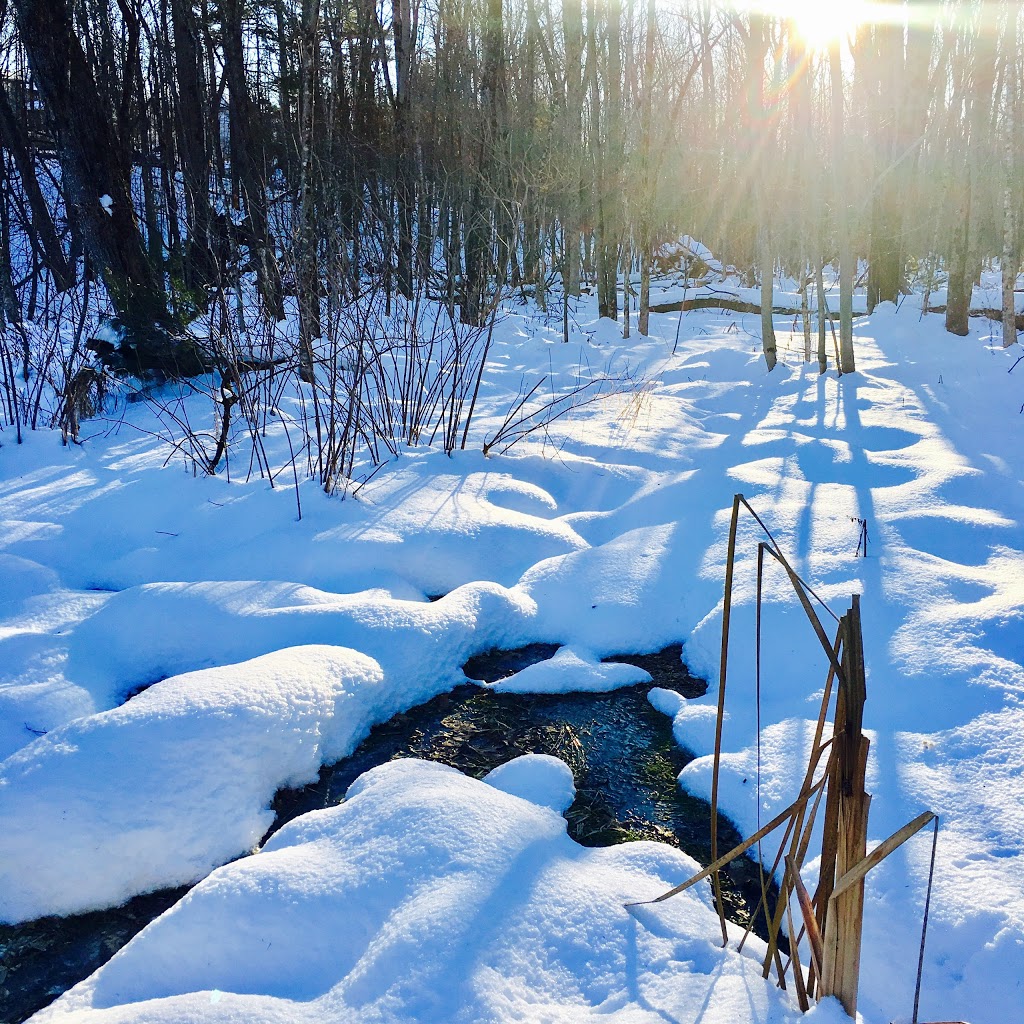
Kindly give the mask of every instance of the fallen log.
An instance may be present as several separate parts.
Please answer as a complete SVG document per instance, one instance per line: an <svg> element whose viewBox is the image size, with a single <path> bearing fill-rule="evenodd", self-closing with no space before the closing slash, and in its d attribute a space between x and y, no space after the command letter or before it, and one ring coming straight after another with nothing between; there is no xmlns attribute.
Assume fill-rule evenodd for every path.
<svg viewBox="0 0 1024 1024"><path fill-rule="evenodd" d="M724 296L701 296L678 301L653 304L649 307L652 313L688 312L692 310L713 309L741 313L760 314L761 304L723 295ZM997 322L1002 322L1002 310L993 308L971 309L969 316L974 317L984 317ZM784 316L801 316L802 310L796 307L772 306L773 315ZM1018 331L1024 331L1024 313L1017 313L1015 317L1015 326ZM946 310L945 304L926 307L925 312L943 314ZM831 320L838 320L840 315L837 311L828 310L827 317ZM854 319L862 318L869 314L863 313L853 313Z"/></svg>
<svg viewBox="0 0 1024 1024"><path fill-rule="evenodd" d="M695 298L650 305L650 312L654 313L687 312L692 310L713 309L742 313L751 313L760 314L761 310L760 304L728 296L700 296ZM800 316L803 312L798 307L772 306L773 315L786 316ZM837 311L828 310L827 315L829 320L838 320L840 315ZM867 314L855 313L854 318L862 317Z"/></svg>
<svg viewBox="0 0 1024 1024"><path fill-rule="evenodd" d="M973 309L968 313L972 317L985 317L991 320L1001 323L1003 318L1001 309L991 308L986 308L982 309ZM1018 332L1024 331L1024 313L1017 313L1015 316L1015 327ZM946 305L937 305L935 306L928 306L925 310L926 313L946 313Z"/></svg>

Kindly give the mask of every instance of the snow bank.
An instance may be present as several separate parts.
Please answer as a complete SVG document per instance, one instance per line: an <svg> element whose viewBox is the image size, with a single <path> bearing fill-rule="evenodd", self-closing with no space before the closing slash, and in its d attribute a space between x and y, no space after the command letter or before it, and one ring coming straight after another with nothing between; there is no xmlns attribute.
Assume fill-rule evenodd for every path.
<svg viewBox="0 0 1024 1024"><path fill-rule="evenodd" d="M652 677L645 670L625 663L603 663L590 652L582 649L567 646L559 649L552 658L532 665L492 684L487 684L488 688L500 692L537 693L602 692L650 681Z"/></svg>
<svg viewBox="0 0 1024 1024"><path fill-rule="evenodd" d="M802 574L839 613L861 592L869 686L865 723L872 732L872 845L929 805L944 814L920 1015L995 1024L1020 1002L1024 943L1024 810L1019 794L1024 762L1024 476L1020 439L1021 372L989 323L973 318L969 339L945 335L941 317L885 306L855 324L858 372L838 378L801 363L802 338L790 318L777 318L780 364L766 373L755 314L651 315L651 337L623 344L618 329L585 298L572 306L572 345L561 344L561 320L518 306L497 324L470 443L495 434L523 382L546 375L556 391L599 364L640 372L636 389L582 409L518 444L511 459L406 450L348 501L327 500L312 481L301 484L302 522L291 487L182 476L180 465L162 469L169 449L127 425L158 428L133 406L121 434L68 450L39 433L0 454L0 755L31 744L3 769L26 807L38 785L49 822L28 846L52 866L70 846L57 824L60 766L87 760L61 747L64 722L70 737L114 734L97 713L158 680L308 644L345 645L378 664L389 699L404 706L462 680L459 665L487 649L540 641L560 644L560 654L501 686L548 690L621 683L633 669L601 665L600 657L684 641L691 670L718 679L722 585L731 496L742 490ZM723 811L747 832L791 800L827 668L785 577L772 567L765 580L760 790L750 782L758 755L752 644L756 530L745 520L740 529L721 793ZM924 839L901 848L870 876L860 1006L870 1024L909 1015L928 855ZM695 702L651 694L673 720L676 739L698 756L682 781L706 795L717 693ZM113 785L103 778L94 800L72 779L73 818L112 813ZM172 789L155 795L148 813L162 823L187 812ZM274 467L291 464L284 436L273 426L264 442ZM417 997L451 1010L444 972ZM182 743L212 727L206 714L181 720ZM557 996L549 1012L531 1005L530 1017L578 1019ZM699 943L671 954L717 971ZM260 1015L291 1020L294 1005L263 1000ZM746 1003L735 1004L736 1022L771 1019ZM469 993L466 1016L499 1017ZM869 556L856 554L861 518L869 523ZM104 883L116 894L141 884L124 876ZM266 799L253 797L253 835ZM656 298L666 302L683 290L672 282ZM134 762L108 754L119 776Z"/></svg>
<svg viewBox="0 0 1024 1024"><path fill-rule="evenodd" d="M258 855L220 868L98 971L34 1018L36 1024L165 1024L237 1021L324 1024L343 1022L616 1021L700 1020L707 1024L737 1022L838 1024L846 1018L832 1000L805 1019L785 995L763 980L755 960L715 947L721 936L707 896L693 889L666 904L626 911L624 902L653 895L691 873L697 864L673 848L645 842L588 851L569 840L559 814L433 763L409 760L387 763L356 780L344 805L300 817L276 834Z"/></svg>
<svg viewBox="0 0 1024 1024"><path fill-rule="evenodd" d="M381 590L349 595L334 594L287 582L233 582L158 583L132 588L111 596L101 609L78 626L70 640L68 674L92 692L101 706L112 706L132 690L173 674L250 658L279 649L307 644L328 644L353 647L378 661L393 684L402 684L410 698L427 691L432 694L464 680L459 667L472 656L492 648L517 646L537 609L526 595L489 583L475 583L461 587L435 602L400 600Z"/></svg>
<svg viewBox="0 0 1024 1024"><path fill-rule="evenodd" d="M671 523L628 531L608 543L537 562L523 577L517 589L537 604L539 624L535 631L554 642L573 642L599 655L659 650L678 638L678 622L663 614L649 614L651 607L667 602L673 611L677 603L666 573L666 555L676 528Z"/></svg>
<svg viewBox="0 0 1024 1024"><path fill-rule="evenodd" d="M549 755L537 754L527 754L516 758L494 769L485 776L483 781L501 791L524 799L562 814L570 807L575 798L575 786L571 769L559 759Z"/></svg>
<svg viewBox="0 0 1024 1024"><path fill-rule="evenodd" d="M218 865L254 849L274 819L268 806L278 788L313 782L322 763L348 755L374 724L393 715L407 699L385 686L381 668L367 656L343 648L307 647L273 653L243 664L182 675L157 684L116 710L80 719L41 738L0 764L0 920L12 921L116 905L138 893L196 881Z"/></svg>

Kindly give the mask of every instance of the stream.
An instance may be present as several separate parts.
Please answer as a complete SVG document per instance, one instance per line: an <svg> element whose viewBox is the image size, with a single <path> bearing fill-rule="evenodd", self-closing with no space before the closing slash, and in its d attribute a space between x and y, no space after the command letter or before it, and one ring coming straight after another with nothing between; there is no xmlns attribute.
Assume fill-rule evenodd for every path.
<svg viewBox="0 0 1024 1024"><path fill-rule="evenodd" d="M477 779L521 753L548 753L565 761L573 771L578 796L566 814L569 835L584 846L601 846L634 840L655 840L679 847L704 865L710 861L709 805L681 791L676 777L692 756L674 743L670 719L653 708L646 697L652 683L607 692L540 695L498 693L472 685L462 686L378 725L351 756L321 769L317 781L302 788L279 791L274 801L275 822L268 836L288 821L308 811L341 803L350 784L365 771L398 757L414 757L444 762ZM107 961L142 928L187 893L187 887L139 896L121 907L63 918L50 917L15 926L0 925L0 1024L19 1024ZM608 658L642 667L650 673L654 684L694 698L706 692L706 682L690 675L676 645L654 654ZM729 919L746 925L761 895L756 864L741 856L722 871L723 894ZM493 651L470 660L464 667L467 677L494 682L556 653L556 645L534 644L515 651ZM728 820L719 820L719 849L728 851L741 840Z"/></svg>

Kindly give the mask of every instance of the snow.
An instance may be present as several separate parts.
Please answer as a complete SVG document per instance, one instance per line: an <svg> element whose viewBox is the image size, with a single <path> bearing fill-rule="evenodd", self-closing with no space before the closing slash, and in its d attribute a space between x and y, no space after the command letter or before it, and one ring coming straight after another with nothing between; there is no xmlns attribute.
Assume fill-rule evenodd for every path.
<svg viewBox="0 0 1024 1024"><path fill-rule="evenodd" d="M0 915L6 919L77 912L122 903L135 893L197 881L218 865L254 849L273 821L268 805L279 788L313 782L321 764L350 754L372 723L388 718L395 710L379 666L365 655L338 647L303 647L276 652L240 665L185 674L155 686L115 710L80 718L51 732L3 762L0 793Z"/></svg>
<svg viewBox="0 0 1024 1024"><path fill-rule="evenodd" d="M576 795L572 772L566 764L554 756L539 754L528 754L516 758L497 767L486 775L483 781L505 793L515 796L562 814L570 807Z"/></svg>
<svg viewBox="0 0 1024 1024"><path fill-rule="evenodd" d="M307 815L281 829L256 856L220 868L91 977L34 1018L40 1022L167 1022L184 1020L297 1022L360 1021L610 1020L636 1022L686 1018L703 1003L706 1024L751 1020L787 1024L802 1017L782 993L764 984L757 961L717 949L718 925L707 895L691 890L676 902L627 912L624 902L655 892L697 869L694 861L670 847L645 842L589 851L570 841L559 813L432 763L409 760L389 763L360 777L341 806ZM539 779L538 764L519 759L498 770L507 779L517 767L518 783ZM833 1000L817 1008L811 1024L832 1024L846 1018Z"/></svg>
<svg viewBox="0 0 1024 1024"><path fill-rule="evenodd" d="M311 480L296 488L225 475L197 479L172 458L145 405L131 405L115 427L67 450L50 434L0 435L0 776L0 917L9 921L114 904L135 893L204 878L195 890L41 1018L110 1021L587 1020L790 1021L797 1011L747 957L716 949L705 886L629 916L621 904L658 894L694 870L687 856L653 843L583 851L564 835L568 771L545 760L513 762L482 783L436 766L397 762L362 778L342 806L293 821L251 857L268 827L274 791L314 778L321 763L347 754L373 724L463 682L466 660L495 647L557 643L556 655L492 686L520 693L610 689L648 678L641 670L601 659L683 643L687 664L713 684L699 701L654 689L650 702L672 719L675 739L695 755L679 779L690 792L710 793L726 540L733 494L743 492L801 573L838 614L860 592L868 670L870 846L928 807L942 816L920 1018L994 1024L1019 1019L1024 961L1024 459L1020 442L1021 374L995 326L975 317L969 338L953 338L911 298L855 322L858 373L838 378L801 364L791 317L777 317L780 366L766 374L754 314L652 314L652 338L628 341L584 299L573 310L572 344L533 307L510 305L498 326L469 451L404 450L346 501L325 497ZM720 794L722 810L747 835L795 797L827 667L784 573L766 575L760 745L753 699L754 523L744 519L740 532ZM930 848L919 836L868 875L860 1009L865 1024L909 1020ZM485 458L478 448L499 426L525 375L568 386L581 366L628 366L638 384L521 441L508 456ZM290 458L280 421L264 439L275 467ZM869 525L869 557L856 554L861 518ZM840 1020L836 1006L822 1004L815 1020Z"/></svg>
<svg viewBox="0 0 1024 1024"><path fill-rule="evenodd" d="M492 684L488 687L499 692L542 693L558 693L584 691L602 692L650 681L651 677L645 670L623 663L602 663L590 652L569 646L563 646L549 659L530 666Z"/></svg>

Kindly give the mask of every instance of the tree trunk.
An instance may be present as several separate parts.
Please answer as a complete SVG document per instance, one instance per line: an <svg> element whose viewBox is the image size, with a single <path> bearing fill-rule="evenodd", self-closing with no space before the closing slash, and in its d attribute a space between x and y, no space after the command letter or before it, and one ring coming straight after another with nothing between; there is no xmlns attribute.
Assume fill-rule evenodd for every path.
<svg viewBox="0 0 1024 1024"><path fill-rule="evenodd" d="M0 159L0 201L0 330L7 324L20 327L23 317L20 303L14 285L10 241L10 211L6 197L8 193L8 184L4 162ZM4 90L0 86L0 95Z"/></svg>
<svg viewBox="0 0 1024 1024"><path fill-rule="evenodd" d="M122 332L118 356L132 373L150 369L186 374L198 372L202 365L193 346L181 343L167 308L161 273L148 260L135 219L129 182L130 168L120 161L126 142L119 138L102 102L92 71L76 34L66 0L14 0L18 28L56 136L66 206L75 208L78 227L90 257L101 272ZM112 346L105 346L106 355L113 357Z"/></svg>
<svg viewBox="0 0 1024 1024"><path fill-rule="evenodd" d="M768 371L772 371L777 363L777 344L773 319L773 286L774 262L771 249L769 245L767 228L763 226L759 233L760 271L762 346Z"/></svg>
<svg viewBox="0 0 1024 1024"><path fill-rule="evenodd" d="M851 238L849 180L845 165L844 116L844 95L839 45L837 40L829 49L829 58L832 96L831 101L834 190L839 257L840 309L840 374L855 372L852 322L854 274L854 252Z"/></svg>
<svg viewBox="0 0 1024 1024"><path fill-rule="evenodd" d="M563 24L565 59L565 119L566 193L562 223L563 245L563 289L565 296L578 296L580 292L580 173L578 152L582 131L582 114L583 100L581 70L582 62L582 11L581 0L563 0Z"/></svg>
<svg viewBox="0 0 1024 1024"><path fill-rule="evenodd" d="M816 266L815 279L816 290L818 339L817 354L820 375L826 373L828 368L827 353L827 329L826 325L827 315L827 302L823 280L823 261L819 259Z"/></svg>
<svg viewBox="0 0 1024 1024"><path fill-rule="evenodd" d="M399 293L410 300L413 294L412 271L413 229L415 202L412 167L413 149L411 107L411 81L415 44L412 5L410 0L396 0L393 9L393 27L396 75L395 105L396 161L395 183L398 218L397 262L397 282Z"/></svg>
<svg viewBox="0 0 1024 1024"><path fill-rule="evenodd" d="M299 318L299 371L301 380L311 384L315 382L315 358L313 342L321 337L321 282L318 261L318 235L315 224L316 212L314 198L316 187L313 162L314 113L320 6L319 0L302 0L299 51L299 117L300 145L298 250L296 259Z"/></svg>
<svg viewBox="0 0 1024 1024"><path fill-rule="evenodd" d="M764 156L769 142L769 127L764 94L764 66L768 35L765 15L752 11L749 17L747 84L747 109L751 125L755 127L755 146L758 157L754 167L758 200L758 216L760 220L757 241L760 276L762 345L767 368L770 373L777 363L777 343L773 319L773 290L774 262L769 224L771 219L769 207L771 191L766 180L769 168Z"/></svg>
<svg viewBox="0 0 1024 1024"><path fill-rule="evenodd" d="M641 290L638 317L638 331L643 336L649 336L649 314L650 266L653 255L653 235L651 224L653 216L654 190L655 184L652 179L651 154L651 144L655 55L656 11L655 0L648 0L645 36L645 51L643 93L641 117L641 145L642 177L640 227Z"/></svg>
<svg viewBox="0 0 1024 1024"><path fill-rule="evenodd" d="M900 174L897 166L899 134L903 102L902 77L904 28L897 20L898 8L891 20L882 19L872 29L876 46L872 55L875 108L872 114L875 149L878 162L875 175L876 185L872 202L869 261L867 288L867 308L870 313L880 301L897 301L901 284L902 270L901 236L903 203L899 188Z"/></svg>
<svg viewBox="0 0 1024 1024"><path fill-rule="evenodd" d="M463 280L463 292L459 316L464 324L475 326L483 326L486 317L485 302L489 264L488 255L490 232L490 218L481 195L480 187L477 183L471 190L463 219L465 227L465 274Z"/></svg>
<svg viewBox="0 0 1024 1024"><path fill-rule="evenodd" d="M480 172L490 186L495 247L494 270L498 292L505 285L513 257L514 231L509 203L511 190L505 157L508 131L507 90L508 86L505 54L503 0L488 0L485 14L484 37L484 91L487 104L487 145L482 154Z"/></svg>
<svg viewBox="0 0 1024 1024"><path fill-rule="evenodd" d="M279 320L284 318L283 289L267 217L266 178L266 162L259 134L260 116L246 80L243 35L243 0L219 0L222 25L224 70L229 96L229 111L232 177L243 199L248 222L250 249L256 265L257 278L261 296L272 314Z"/></svg>
<svg viewBox="0 0 1024 1024"><path fill-rule="evenodd" d="M202 68L199 32L195 22L191 0L170 0L173 31L176 93L178 102L177 135L184 191L187 238L184 256L184 281L191 290L198 291L217 282L220 275L211 235L212 213L210 203L210 151L207 141L204 113L208 105Z"/></svg>
<svg viewBox="0 0 1024 1024"><path fill-rule="evenodd" d="M945 328L947 332L960 336L967 336L969 332L969 314L973 288L973 279L969 269L969 259L971 204L971 191L970 180L962 182L961 196L954 217L949 255Z"/></svg>
<svg viewBox="0 0 1024 1024"><path fill-rule="evenodd" d="M75 273L65 256L49 209L40 188L23 125L10 105L6 90L0 86L0 145L11 154L31 213L31 229L33 245L38 248L44 264L52 275L58 292L62 292L75 285Z"/></svg>
<svg viewBox="0 0 1024 1024"><path fill-rule="evenodd" d="M1016 343L1017 333L1014 291L1021 258L1017 249L1017 212L1013 184L1015 171L1014 148L1017 120L1018 85L1014 66L1005 81L1005 123L1003 133L1003 239L1001 265L1002 287L1002 343L1004 348ZM1017 26L1019 10L1018 3L1005 3L1006 17L1002 47L1004 58L1016 65Z"/></svg>
<svg viewBox="0 0 1024 1024"><path fill-rule="evenodd" d="M592 126L589 136L590 161L594 173L593 187L596 216L594 251L596 287L599 317L614 317L615 289L608 290L610 277L607 268L608 247L605 207L605 167L603 139L605 135L605 126L602 122L602 97L597 35L597 24L598 20L596 0L588 0L587 11L586 44Z"/></svg>

